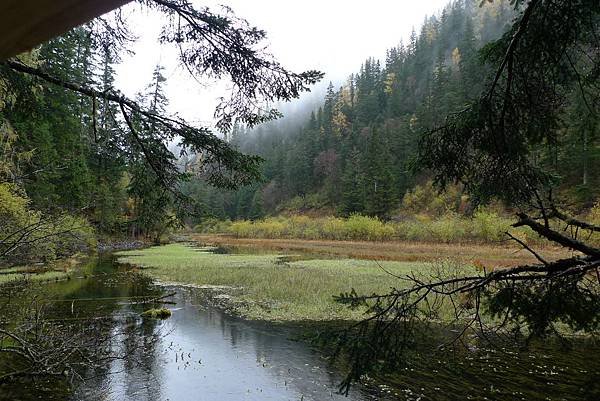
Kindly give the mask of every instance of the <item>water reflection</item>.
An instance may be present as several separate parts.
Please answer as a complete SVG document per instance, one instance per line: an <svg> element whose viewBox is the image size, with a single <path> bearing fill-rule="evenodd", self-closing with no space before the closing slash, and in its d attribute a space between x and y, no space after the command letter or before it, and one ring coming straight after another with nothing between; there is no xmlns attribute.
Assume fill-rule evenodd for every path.
<svg viewBox="0 0 600 401"><path fill-rule="evenodd" d="M214 309L202 306L192 289L177 290L176 300L177 304L170 319L163 321L138 321L139 328L133 325L120 346L132 356L124 360L115 361L109 368L110 374L87 382L76 391L73 400L260 400L360 400L373 399L368 395L356 390L347 398L335 393L342 376L328 368L327 363L303 343L294 341L290 337L294 335L290 330L266 324L252 323L228 316ZM152 341L158 333L158 341Z"/></svg>

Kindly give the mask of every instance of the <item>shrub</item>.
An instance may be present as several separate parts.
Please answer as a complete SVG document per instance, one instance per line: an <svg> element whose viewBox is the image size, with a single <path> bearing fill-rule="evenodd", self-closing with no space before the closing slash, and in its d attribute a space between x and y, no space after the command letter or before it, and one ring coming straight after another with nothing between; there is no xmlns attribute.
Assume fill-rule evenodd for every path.
<svg viewBox="0 0 600 401"><path fill-rule="evenodd" d="M429 230L434 241L447 242L456 242L465 239L467 231L465 221L454 213L449 213L433 221L429 225Z"/></svg>
<svg viewBox="0 0 600 401"><path fill-rule="evenodd" d="M600 199L599 199L590 210L588 214L588 218L591 223L593 224L600 225Z"/></svg>
<svg viewBox="0 0 600 401"><path fill-rule="evenodd" d="M55 220L52 228L56 234L53 241L56 247L56 256L61 257L69 256L84 250L96 248L97 242L94 229L86 219L81 217L69 215L63 215Z"/></svg>
<svg viewBox="0 0 600 401"><path fill-rule="evenodd" d="M243 220L239 221L233 222L229 228L229 232L235 236L238 237L250 237L252 232L252 223L246 220Z"/></svg>
<svg viewBox="0 0 600 401"><path fill-rule="evenodd" d="M595 225L600 225L600 199L598 199L594 205L590 210L586 218L589 222ZM596 232L591 234L590 238L590 242L596 246L600 246L600 233Z"/></svg>
<svg viewBox="0 0 600 401"><path fill-rule="evenodd" d="M13 185L5 183L0 183L0 223L0 237L6 235L12 232L13 228L26 225L30 218L30 213L28 209L29 201L26 197L18 193L17 188Z"/></svg>
<svg viewBox="0 0 600 401"><path fill-rule="evenodd" d="M334 240L342 240L347 238L345 220L340 218L331 217L324 219L321 228L322 233L324 238Z"/></svg>
<svg viewBox="0 0 600 401"><path fill-rule="evenodd" d="M480 208L475 213L472 220L471 236L475 239L486 241L499 241L505 238L505 233L510 227L512 220L507 218L500 217L495 213L482 208Z"/></svg>
<svg viewBox="0 0 600 401"><path fill-rule="evenodd" d="M307 234L307 231L314 232L315 228L313 227L314 221L307 216L297 215L292 215L287 221L287 235L291 237L300 238L309 238L312 236Z"/></svg>
<svg viewBox="0 0 600 401"><path fill-rule="evenodd" d="M324 238L320 231L316 228L311 227L306 229L303 233L302 238L310 240L324 239Z"/></svg>
<svg viewBox="0 0 600 401"><path fill-rule="evenodd" d="M375 217L371 217L353 214L344 222L343 232L348 239L384 240L393 238L395 233L393 226L385 223Z"/></svg>
<svg viewBox="0 0 600 401"><path fill-rule="evenodd" d="M432 239L431 227L432 219L430 216L423 214L417 214L404 219L404 220L394 223L395 230L397 238L413 241L426 241Z"/></svg>
<svg viewBox="0 0 600 401"><path fill-rule="evenodd" d="M401 208L403 212L413 215L420 213L426 213L430 215L440 216L450 212L454 212L461 208L463 203L467 201L461 194L457 186L449 186L446 190L441 192L435 187L431 181L422 185L418 185L406 193L403 199Z"/></svg>
<svg viewBox="0 0 600 401"><path fill-rule="evenodd" d="M275 238L282 237L290 231L289 226L286 222L286 220L281 220L274 218L268 218L263 220L257 221L252 224L252 229L254 233L255 231L255 236L269 238Z"/></svg>
<svg viewBox="0 0 600 401"><path fill-rule="evenodd" d="M65 214L54 216L46 216L39 212L29 208L29 199L14 186L3 182L0 186L0 253L4 254L0 263L11 264L24 264L34 262L45 262L53 260L59 257L69 256L80 251L96 247L94 231L88 221L83 218Z"/></svg>
<svg viewBox="0 0 600 401"><path fill-rule="evenodd" d="M193 231L197 233L214 234L221 233L225 233L230 231L230 227L232 223L230 219L224 220L219 220L215 218L209 218L204 220L193 228Z"/></svg>
<svg viewBox="0 0 600 401"><path fill-rule="evenodd" d="M237 237L256 238L289 238L341 240L358 240L381 241L395 239L452 243L468 241L483 242L495 242L505 239L504 234L513 222L511 218L503 217L488 209L481 208L476 211L473 217L466 217L454 212L449 212L434 218L424 214L417 214L396 222L384 222L375 217L371 217L355 214L347 218L329 217L319 218L297 215L286 217L273 217L253 222L244 220L224 223L222 228L227 232ZM523 227L511 230L513 235L526 242L544 244L530 228Z"/></svg>

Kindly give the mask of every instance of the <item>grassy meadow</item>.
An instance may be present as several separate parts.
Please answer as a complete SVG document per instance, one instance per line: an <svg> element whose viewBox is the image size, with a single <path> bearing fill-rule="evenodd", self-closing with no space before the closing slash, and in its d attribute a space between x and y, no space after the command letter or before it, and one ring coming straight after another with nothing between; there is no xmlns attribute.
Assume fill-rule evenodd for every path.
<svg viewBox="0 0 600 401"><path fill-rule="evenodd" d="M496 244L458 243L453 244L410 241L359 241L314 240L279 238L243 238L220 234L191 234L190 236L195 242L218 247L231 247L249 252L260 250L267 252L302 253L312 255L325 255L331 258L378 260L410 262L433 262L440 259L452 259L467 265L481 265L489 268L506 267L539 262L532 254L515 243L508 242ZM540 251L547 260L556 260L570 256L569 251L561 248L551 247L544 247Z"/></svg>
<svg viewBox="0 0 600 401"><path fill-rule="evenodd" d="M26 281L40 283L50 282L67 279L72 275L73 271L79 268L85 258L82 255L78 254L68 258L51 262L47 264L38 266L16 266L0 268L0 285L16 281Z"/></svg>
<svg viewBox="0 0 600 401"><path fill-rule="evenodd" d="M69 277L69 273L60 271L48 270L50 271L38 272L33 273L28 271L22 271L8 272L2 271L2 274L0 274L0 285L11 282L16 281L20 281L24 280L34 282L49 282L57 280L65 279Z"/></svg>
<svg viewBox="0 0 600 401"><path fill-rule="evenodd" d="M352 310L334 301L333 296L354 289L360 294L381 293L402 285L401 281L384 272L379 265L392 274L401 276L413 272L426 274L431 268L432 264L421 262L374 261L351 259L316 259L285 262L281 255L271 254L260 255L216 254L205 248L195 248L182 244L172 244L143 250L120 252L120 262L133 264L143 268L145 273L162 282L172 282L202 286L224 286L231 287L232 304L235 312L251 319L263 319L280 321L358 319L364 316L362 310Z"/></svg>

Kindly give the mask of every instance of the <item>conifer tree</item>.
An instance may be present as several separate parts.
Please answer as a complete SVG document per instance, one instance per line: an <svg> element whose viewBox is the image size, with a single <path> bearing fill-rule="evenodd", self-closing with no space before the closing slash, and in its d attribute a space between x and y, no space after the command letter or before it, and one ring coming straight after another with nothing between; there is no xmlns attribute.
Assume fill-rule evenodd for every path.
<svg viewBox="0 0 600 401"><path fill-rule="evenodd" d="M388 146L382 139L378 129L374 129L369 139L368 149L365 160L365 169L366 173L364 186L365 194L365 210L366 214L384 219L389 218L390 212L396 205L396 183L392 171L391 157Z"/></svg>
<svg viewBox="0 0 600 401"><path fill-rule="evenodd" d="M344 215L349 215L355 213L360 213L364 212L365 206L365 175L363 171L363 163L360 152L355 148L350 151L342 178L342 186L343 188L341 206L341 210Z"/></svg>

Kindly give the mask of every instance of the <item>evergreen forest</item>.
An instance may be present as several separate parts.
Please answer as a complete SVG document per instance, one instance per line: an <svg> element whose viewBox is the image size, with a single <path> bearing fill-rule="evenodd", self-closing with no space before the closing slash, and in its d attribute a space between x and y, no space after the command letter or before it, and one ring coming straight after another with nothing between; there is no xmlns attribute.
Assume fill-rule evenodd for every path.
<svg viewBox="0 0 600 401"><path fill-rule="evenodd" d="M426 132L443 124L447 115L459 112L484 90L491 68L482 61L488 43L500 37L516 16L509 2L494 2L481 7L474 1L452 1L440 12L426 19L419 31L413 31L409 41L388 50L385 61L368 58L359 69L340 85L329 84L321 102L313 109L250 129L240 126L234 127L229 140L242 151L258 155L263 159L261 181L236 191L216 190L199 182L186 185L184 190L202 202L202 214L223 220L254 219L285 213L302 213L345 216L360 214L387 220L399 214L404 196L420 184L419 190L426 189L432 173L418 164L418 146ZM584 101L574 82L567 96L570 103L561 127L557 127L553 141L536 145L535 162L542 168L550 170L559 178L559 191L574 214L590 210L599 195L600 170L596 168L600 160L600 144L598 134L599 118L586 108ZM480 200L472 198L471 212ZM436 197L435 189L426 194Z"/></svg>

